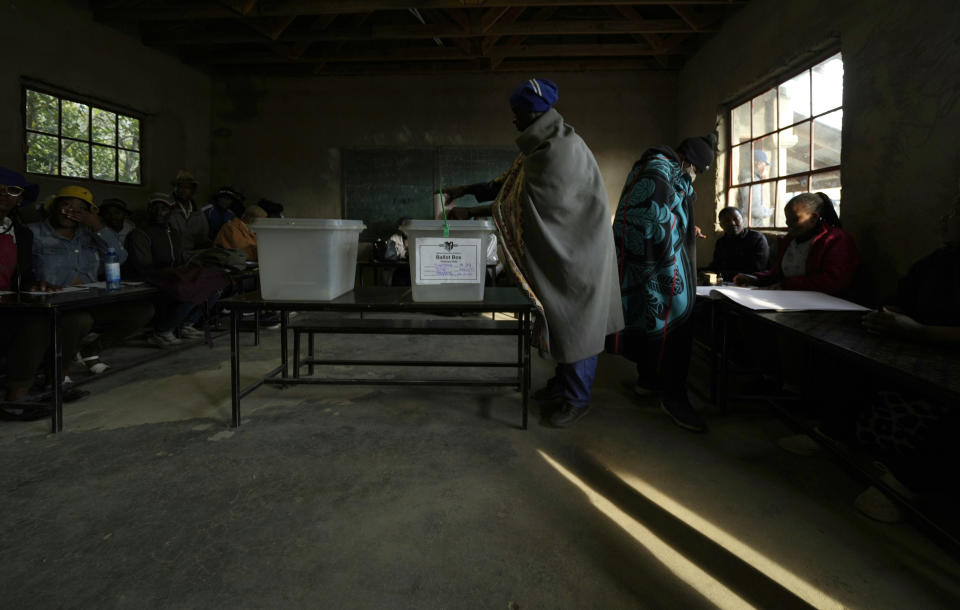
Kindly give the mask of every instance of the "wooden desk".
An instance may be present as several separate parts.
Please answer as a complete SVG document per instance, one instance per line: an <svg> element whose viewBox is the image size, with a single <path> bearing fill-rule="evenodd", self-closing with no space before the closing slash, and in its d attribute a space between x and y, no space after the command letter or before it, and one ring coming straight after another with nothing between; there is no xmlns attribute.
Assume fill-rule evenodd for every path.
<svg viewBox="0 0 960 610"><path fill-rule="evenodd" d="M887 381L907 386L931 398L960 403L960 349L902 340L868 332L861 326L862 312L754 312L756 318L844 358L850 358L873 369Z"/></svg>
<svg viewBox="0 0 960 610"><path fill-rule="evenodd" d="M435 303L413 302L410 288L379 288L359 288L331 301L296 301L264 300L258 292L223 300L231 313L231 390L234 427L241 424L240 399L264 385L331 384L477 386L516 386L522 393L522 429L527 427L527 410L530 379L530 351L533 305L520 290L514 287L486 288L483 301ZM503 380L437 379L359 379L299 377L301 360L297 353L295 370L291 376L288 348L289 316L290 311L320 311L346 313L443 313L448 314L502 312L516 314L516 322L452 319L437 320L394 320L354 318L324 322L311 321L297 322L301 332L377 335L395 334L510 335L517 337L517 358L515 362L443 362L441 366L482 367L511 367L517 369L517 376ZM239 386L240 351L239 346L239 322L243 311L257 311L262 309L279 311L281 315L281 343L280 365L244 389ZM304 364L348 364L366 366L409 366L409 361L372 360L354 361L318 361L310 357ZM425 366L440 366L437 362L423 361L414 364Z"/></svg>
<svg viewBox="0 0 960 610"><path fill-rule="evenodd" d="M867 373L877 386L894 386L949 405L960 406L960 349L903 340L868 332L861 324L863 312L810 311L806 312L763 312L750 310L723 299L715 304L721 320L722 400L726 401L729 364L725 346L731 314L741 315L773 331L771 338L781 331L812 350L820 350ZM956 519L939 507L919 505L915 500L903 496L887 484L869 456L865 456L830 438L775 400L769 400L782 418L817 441L842 464L863 480L880 489L910 513L934 538L956 554L960 553L960 533L949 523Z"/></svg>
<svg viewBox="0 0 960 610"><path fill-rule="evenodd" d="M98 288L88 288L84 290L64 293L49 293L42 295L16 294L0 296L0 316L15 313L44 315L48 317L50 332L51 363L49 371L52 391L51 404L52 408L51 431L55 433L62 431L63 424L61 379L63 374L61 365L62 349L58 327L61 312L88 308L102 305L146 299L159 294L161 290L146 284L136 286L123 286L119 291L111 292Z"/></svg>

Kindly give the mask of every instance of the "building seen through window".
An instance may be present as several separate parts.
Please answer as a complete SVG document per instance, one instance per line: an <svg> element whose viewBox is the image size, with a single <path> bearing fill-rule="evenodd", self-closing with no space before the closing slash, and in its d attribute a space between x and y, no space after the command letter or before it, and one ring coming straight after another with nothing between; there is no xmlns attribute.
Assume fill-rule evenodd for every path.
<svg viewBox="0 0 960 610"><path fill-rule="evenodd" d="M819 62L773 87L732 108L729 116L730 136L727 205L738 207L750 227L785 227L783 207L790 198L802 192L824 192L839 206L841 202L841 151L843 79L843 62L839 53Z"/></svg>

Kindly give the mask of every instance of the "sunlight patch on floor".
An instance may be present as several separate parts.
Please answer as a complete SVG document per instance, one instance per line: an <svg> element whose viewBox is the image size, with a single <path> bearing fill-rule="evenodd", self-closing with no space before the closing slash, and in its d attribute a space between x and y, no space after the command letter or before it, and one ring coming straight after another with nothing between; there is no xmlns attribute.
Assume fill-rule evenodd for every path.
<svg viewBox="0 0 960 610"><path fill-rule="evenodd" d="M564 477L582 491L595 507L643 546L659 561L680 579L689 585L708 601L719 608L728 609L754 608L753 606L726 587L634 519L621 510L578 477L541 450L537 450L541 457Z"/></svg>
<svg viewBox="0 0 960 610"><path fill-rule="evenodd" d="M720 528L635 475L614 470L611 471L628 485L661 508L764 574L769 578L809 604L818 608L844 608L842 604L773 560L752 548L739 539Z"/></svg>

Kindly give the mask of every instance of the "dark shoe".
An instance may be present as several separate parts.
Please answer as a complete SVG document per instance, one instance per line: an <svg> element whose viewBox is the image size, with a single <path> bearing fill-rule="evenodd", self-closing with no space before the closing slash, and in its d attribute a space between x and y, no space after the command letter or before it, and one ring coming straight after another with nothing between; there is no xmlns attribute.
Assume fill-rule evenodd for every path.
<svg viewBox="0 0 960 610"><path fill-rule="evenodd" d="M661 409L670 416L677 425L693 432L702 433L707 431L707 426L705 422L695 410L687 399L670 399L664 398L661 402Z"/></svg>
<svg viewBox="0 0 960 610"><path fill-rule="evenodd" d="M557 385L552 385L548 383L547 385L533 392L532 397L535 400L542 402L559 400L563 398L563 389Z"/></svg>
<svg viewBox="0 0 960 610"><path fill-rule="evenodd" d="M579 408L574 407L568 404L564 404L562 408L551 415L549 419L551 425L558 428L563 428L571 426L577 421L582 418L588 413L590 409L589 405L585 407Z"/></svg>
<svg viewBox="0 0 960 610"><path fill-rule="evenodd" d="M78 401L90 395L89 391L73 387L75 388L64 388L61 395L61 400L65 403Z"/></svg>

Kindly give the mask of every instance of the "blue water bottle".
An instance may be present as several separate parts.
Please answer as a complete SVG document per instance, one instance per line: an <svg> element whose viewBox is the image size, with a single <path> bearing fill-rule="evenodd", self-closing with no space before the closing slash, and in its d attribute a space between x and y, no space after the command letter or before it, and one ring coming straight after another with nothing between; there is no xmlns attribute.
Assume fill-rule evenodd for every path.
<svg viewBox="0 0 960 610"><path fill-rule="evenodd" d="M121 287L120 267L119 258L114 248L108 248L105 258L104 263L106 286L107 291L118 291Z"/></svg>

